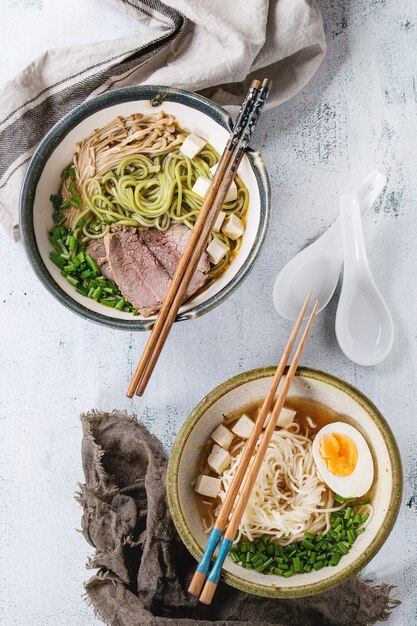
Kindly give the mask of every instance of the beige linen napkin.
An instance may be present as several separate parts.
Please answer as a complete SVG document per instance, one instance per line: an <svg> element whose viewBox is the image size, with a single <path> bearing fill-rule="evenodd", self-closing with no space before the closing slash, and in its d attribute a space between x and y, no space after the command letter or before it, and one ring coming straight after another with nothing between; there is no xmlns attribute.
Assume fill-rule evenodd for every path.
<svg viewBox="0 0 417 626"><path fill-rule="evenodd" d="M98 570L86 584L87 595L98 616L109 626L295 626L368 626L386 618L398 603L391 595L391 588L387 585L373 586L358 577L354 577L335 588L317 596L283 600L249 595L221 583L212 604L207 608L186 591L197 564L180 541L169 514L165 488L166 459L159 441L133 417L117 411L110 413L92 411L82 416L83 433L82 458L85 481L80 487L78 499L83 508L82 529L85 539L96 549L87 566Z"/></svg>
<svg viewBox="0 0 417 626"><path fill-rule="evenodd" d="M320 13L314 0L165 0L108 0L143 27L137 36L89 45L47 51L0 91L0 221L9 234L19 239L18 198L26 167L36 146L48 130L66 113L90 97L127 85L148 84L171 85L203 93L220 104L232 108L240 104L251 77L266 75L275 82L268 103L269 107L279 104L292 96L308 82L319 66L325 51L325 41Z"/></svg>

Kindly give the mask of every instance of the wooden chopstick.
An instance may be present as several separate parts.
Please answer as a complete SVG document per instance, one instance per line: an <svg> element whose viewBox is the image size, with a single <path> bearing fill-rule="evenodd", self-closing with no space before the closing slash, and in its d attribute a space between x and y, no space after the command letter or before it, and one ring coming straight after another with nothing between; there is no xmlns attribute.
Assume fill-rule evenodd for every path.
<svg viewBox="0 0 417 626"><path fill-rule="evenodd" d="M199 595L201 591L210 566L211 560L223 532L228 522L229 516L242 483L266 419L274 399L277 390L300 328L312 294L309 292L304 303L287 344L285 348L269 389L261 408L250 437L246 443L242 457L218 514L213 528L208 539L205 550L198 564L190 584L188 591L195 595Z"/></svg>
<svg viewBox="0 0 417 626"><path fill-rule="evenodd" d="M128 397L132 397L136 389L144 376L145 369L149 369L138 391L138 395L142 395L151 374L182 302L189 283L194 273L206 244L216 218L224 202L228 190L237 170L241 157L237 160L237 155L242 155L254 126L253 120L250 116L254 109L261 110L258 94L262 92L264 102L269 92L270 82L266 85L258 81L253 81L224 152L209 190L191 234L153 328L127 392ZM152 366L149 362L155 350L156 353L152 360ZM159 347L156 352L157 342ZM196 253L201 250L200 255ZM242 137L246 140L245 144Z"/></svg>
<svg viewBox="0 0 417 626"><path fill-rule="evenodd" d="M239 155L233 156L227 167L217 195L214 200L211 209L207 218L201 229L201 235L194 249L193 254L185 271L183 280L179 286L172 302L171 307L167 314L160 330L154 344L154 349L150 354L147 362L142 371L142 376L137 388L136 394L141 396L144 392L171 329L175 320L179 309L184 299L188 285L194 274L199 261L206 247L209 236L212 231L217 217L224 203L227 192L238 168L244 153L242 151Z"/></svg>
<svg viewBox="0 0 417 626"><path fill-rule="evenodd" d="M253 463L246 477L241 494L236 497L234 510L220 545L218 555L205 583L203 590L200 596L200 602L210 605L219 581L224 561L234 541L239 525L248 502L266 452L276 426L277 421L283 407L296 372L297 367L306 342L319 305L318 299L313 308L291 364L286 375L282 388L275 403L271 416L258 449L254 457Z"/></svg>
<svg viewBox="0 0 417 626"><path fill-rule="evenodd" d="M258 119L259 114L271 87L271 82L266 78L262 84L252 108L246 120L234 152L227 166L216 196L205 221L201 228L200 236L184 273L183 279L179 286L172 302L170 310L166 313L164 321L155 340L153 348L150 352L148 360L141 368L141 377L136 391L137 395L143 395L145 389L159 357L176 317L185 296L186 290L194 274L196 268L205 248L216 219L224 203L226 195L231 183L235 176L251 135Z"/></svg>
<svg viewBox="0 0 417 626"><path fill-rule="evenodd" d="M150 356L154 348L160 332L165 322L166 317L173 303L174 298L183 279L185 271L190 261L193 252L199 238L201 229L205 222L214 200L216 197L225 172L234 152L238 138L238 129L242 126L247 115L252 106L261 86L261 81L253 81L241 109L232 133L225 148L210 187L195 224L191 232L188 242L172 280L170 287L165 297L146 345L127 392L127 397L132 397L136 390Z"/></svg>

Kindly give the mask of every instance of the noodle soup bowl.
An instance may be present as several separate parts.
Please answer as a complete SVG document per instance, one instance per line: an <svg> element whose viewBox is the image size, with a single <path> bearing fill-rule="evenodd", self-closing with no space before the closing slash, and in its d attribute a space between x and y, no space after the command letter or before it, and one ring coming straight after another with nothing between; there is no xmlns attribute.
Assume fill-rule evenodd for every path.
<svg viewBox="0 0 417 626"><path fill-rule="evenodd" d="M252 569L245 569L227 558L223 570L223 581L234 587L256 595L274 597L299 597L320 593L340 583L360 571L378 552L388 537L394 525L400 506L402 491L402 472L400 456L395 439L386 421L376 407L358 390L347 383L329 374L313 369L299 368L288 397L297 397L321 403L337 414L337 419L348 422L362 433L370 448L374 463L375 475L371 496L373 512L365 531L359 535L348 553L342 558L337 566L330 566L285 578L281 576L259 573ZM221 423L223 415L254 404L264 398L271 383L275 368L270 367L250 371L239 375L227 381L208 394L195 408L188 417L176 439L169 460L167 479L168 500L174 523L185 545L196 559L200 558L207 540L192 483L201 470L211 433Z"/></svg>
<svg viewBox="0 0 417 626"><path fill-rule="evenodd" d="M136 316L107 307L76 292L48 257L52 248L48 238L48 231L53 225L50 195L58 193L60 188L60 173L72 160L77 143L89 135L92 131L105 125L118 116L126 116L136 113L151 114L161 111L176 117L181 127L202 137L221 154L232 127L232 119L226 111L211 101L197 94L173 88L157 86L135 86L112 91L87 101L68 114L53 127L37 148L29 165L22 188L20 203L20 218L22 237L29 260L38 277L44 285L63 305L84 318L114 328L129 330L147 330L152 326L155 316L148 317ZM238 172L249 193L249 206L246 226L240 250L225 271L210 286L196 294L181 306L177 320L185 320L200 316L221 303L238 287L250 271L257 258L266 234L270 207L270 188L264 162L259 152L249 149L243 159Z"/></svg>

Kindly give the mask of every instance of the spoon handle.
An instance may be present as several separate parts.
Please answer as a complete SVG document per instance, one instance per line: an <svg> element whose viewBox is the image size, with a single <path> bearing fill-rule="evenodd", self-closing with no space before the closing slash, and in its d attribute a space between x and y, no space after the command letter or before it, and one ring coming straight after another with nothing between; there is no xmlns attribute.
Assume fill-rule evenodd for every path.
<svg viewBox="0 0 417 626"><path fill-rule="evenodd" d="M377 170L372 170L366 177L361 184L357 193L357 194L362 216L370 209L384 188L387 182L387 178L383 173Z"/></svg>
<svg viewBox="0 0 417 626"><path fill-rule="evenodd" d="M364 216L370 209L381 193L387 182L386 176L381 172L377 170L372 170L365 178L362 182L357 192L357 198L359 205L361 215ZM342 234L341 219L339 216L321 237L327 238L326 245L332 249L334 255L338 255L341 264L342 260L341 247L341 240Z"/></svg>
<svg viewBox="0 0 417 626"><path fill-rule="evenodd" d="M344 255L344 281L357 272L362 272L368 268L368 262L363 233L361 212L358 197L354 194L347 194L341 197L341 203L340 208L341 212L340 217L342 226Z"/></svg>

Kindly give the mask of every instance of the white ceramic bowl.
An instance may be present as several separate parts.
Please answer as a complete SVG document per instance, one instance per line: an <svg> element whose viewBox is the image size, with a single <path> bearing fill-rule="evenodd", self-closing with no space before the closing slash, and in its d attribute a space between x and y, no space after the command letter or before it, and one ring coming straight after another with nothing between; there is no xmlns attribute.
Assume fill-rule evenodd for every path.
<svg viewBox="0 0 417 626"><path fill-rule="evenodd" d="M49 259L51 248L48 238L48 231L52 225L52 209L49 197L59 191L61 171L72 159L76 143L95 129L104 125L116 117L139 113L147 114L161 110L176 117L183 128L204 138L221 154L232 125L232 120L227 112L210 101L196 94L166 87L147 86L143 87L131 87L110 92L86 102L72 111L53 127L38 147L29 166L22 189L20 206L23 239L29 259L39 278L54 296L73 311L90 320L116 328L131 330L144 330L151 327L155 317L145 318L109 308L77 293L61 274L59 270ZM226 271L210 287L186 302L181 308L177 319L181 320L199 316L225 300L247 275L256 259L266 234L270 202L269 184L263 160L260 153L250 150L242 161L238 172L250 193L250 203L246 228L241 249Z"/></svg>
<svg viewBox="0 0 417 626"><path fill-rule="evenodd" d="M343 557L338 565L286 578L275 575L264 575L251 569L245 569L226 558L223 578L228 584L253 594L275 597L295 597L319 593L343 581L363 568L382 546L392 529L399 510L402 492L402 473L400 455L393 435L388 425L378 410L364 395L344 381L320 371L299 367L290 391L290 396L300 396L321 402L342 414L343 418L358 429L368 442L374 460L375 472L374 494L373 499L374 513L366 531L359 536L348 554ZM270 385L276 367L248 371L227 381L208 394L196 407L188 417L176 439L169 460L167 479L168 500L173 519L180 536L191 553L198 559L201 555L207 539L202 527L191 482L198 475L202 456L206 450L206 445L214 428L221 423L222 415L264 398Z"/></svg>

